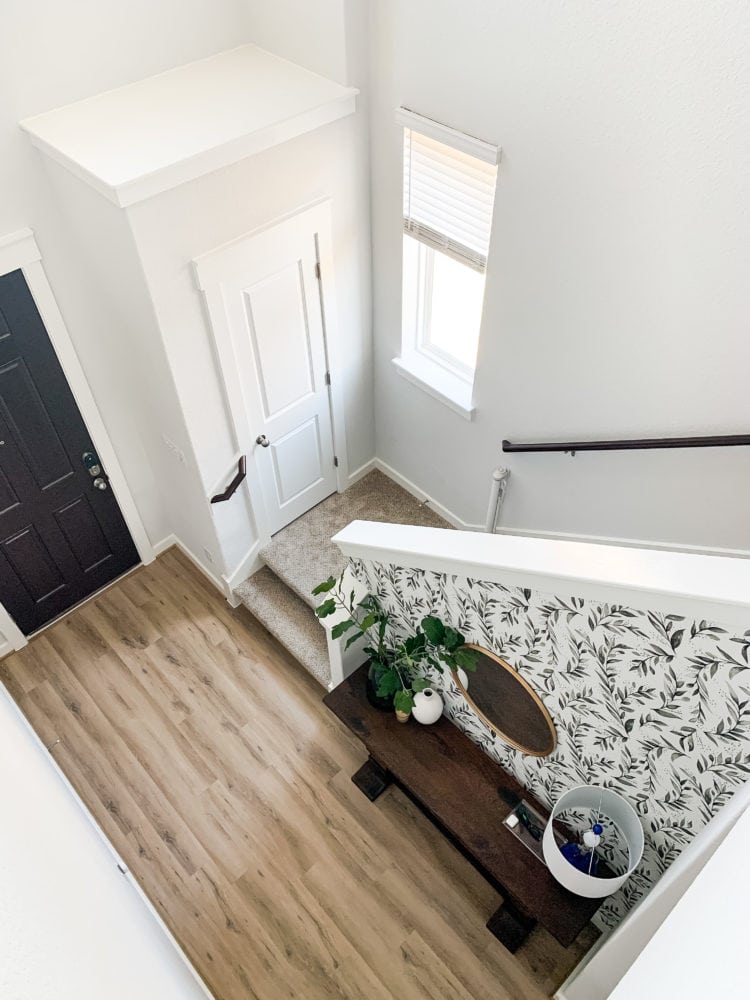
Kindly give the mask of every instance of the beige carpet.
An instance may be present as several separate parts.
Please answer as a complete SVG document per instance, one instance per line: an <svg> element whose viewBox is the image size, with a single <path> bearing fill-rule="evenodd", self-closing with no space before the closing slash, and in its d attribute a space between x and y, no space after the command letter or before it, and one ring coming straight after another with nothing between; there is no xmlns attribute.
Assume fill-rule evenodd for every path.
<svg viewBox="0 0 750 1000"><path fill-rule="evenodd" d="M264 562L312 608L319 602L310 593L314 586L331 575L339 575L345 567L346 559L329 539L355 519L448 528L452 527L426 505L422 505L410 494L376 469L342 494L334 494L279 532L261 552Z"/></svg>

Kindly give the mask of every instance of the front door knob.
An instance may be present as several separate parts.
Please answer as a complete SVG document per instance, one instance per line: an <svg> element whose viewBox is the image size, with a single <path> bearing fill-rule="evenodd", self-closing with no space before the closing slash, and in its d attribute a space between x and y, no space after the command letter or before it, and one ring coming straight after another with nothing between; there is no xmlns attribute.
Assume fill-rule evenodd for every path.
<svg viewBox="0 0 750 1000"><path fill-rule="evenodd" d="M263 433L256 438L256 444L266 448L270 446L270 442L267 437Z"/></svg>
<svg viewBox="0 0 750 1000"><path fill-rule="evenodd" d="M107 482L103 477L96 477L93 482L94 487L100 490L107 490L108 487Z"/></svg>

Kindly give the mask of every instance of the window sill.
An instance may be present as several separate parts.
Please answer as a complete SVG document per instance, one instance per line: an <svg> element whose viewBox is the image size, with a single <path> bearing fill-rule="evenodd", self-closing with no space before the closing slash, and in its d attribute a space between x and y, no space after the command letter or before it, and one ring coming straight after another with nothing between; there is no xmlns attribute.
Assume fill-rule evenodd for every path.
<svg viewBox="0 0 750 1000"><path fill-rule="evenodd" d="M436 362L415 353L405 357L392 358L392 362L400 375L457 413L465 420L472 421L475 411L472 402L473 385L449 371Z"/></svg>

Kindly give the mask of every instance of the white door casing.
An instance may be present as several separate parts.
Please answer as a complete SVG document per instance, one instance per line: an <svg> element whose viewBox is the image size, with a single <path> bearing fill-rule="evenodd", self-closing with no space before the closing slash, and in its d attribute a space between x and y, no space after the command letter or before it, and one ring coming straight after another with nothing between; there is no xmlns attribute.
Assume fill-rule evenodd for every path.
<svg viewBox="0 0 750 1000"><path fill-rule="evenodd" d="M22 271L43 323L97 452L106 468L121 510L143 565L154 561L156 555L120 464L43 267L42 256L31 229L26 228L0 237L0 275L18 269ZM0 642L0 656L13 649L23 648L28 641L4 607L0 604L0 631L8 643Z"/></svg>
<svg viewBox="0 0 750 1000"><path fill-rule="evenodd" d="M238 448L248 455L248 485L261 539L269 537L341 486L334 460L334 430L338 448L343 450L343 419L326 377L330 369L330 335L335 319L330 233L330 210L328 201L305 210L208 253L194 262L198 284L204 293Z"/></svg>

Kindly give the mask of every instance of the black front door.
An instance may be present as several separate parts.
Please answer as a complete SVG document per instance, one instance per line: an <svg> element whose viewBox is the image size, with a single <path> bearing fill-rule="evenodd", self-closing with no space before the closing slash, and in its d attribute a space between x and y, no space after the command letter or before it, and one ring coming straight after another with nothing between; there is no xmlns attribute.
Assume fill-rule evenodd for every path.
<svg viewBox="0 0 750 1000"><path fill-rule="evenodd" d="M20 269L0 277L0 600L25 635L35 631L139 562L139 556L42 321Z"/></svg>

